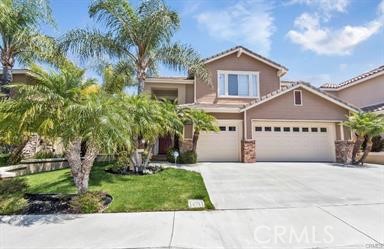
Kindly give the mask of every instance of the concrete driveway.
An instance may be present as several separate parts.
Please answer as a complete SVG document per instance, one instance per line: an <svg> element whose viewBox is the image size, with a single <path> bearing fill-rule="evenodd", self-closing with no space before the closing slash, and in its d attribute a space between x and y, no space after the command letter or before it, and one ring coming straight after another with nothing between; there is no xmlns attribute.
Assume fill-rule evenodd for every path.
<svg viewBox="0 0 384 249"><path fill-rule="evenodd" d="M253 164L231 163L203 163L200 170L208 190L211 199L217 209L244 209L267 208L281 208L348 205L384 203L384 166L370 166L366 168L360 168L342 167L324 163L257 163Z"/></svg>
<svg viewBox="0 0 384 249"><path fill-rule="evenodd" d="M256 248L284 249L289 248L301 249L306 248L384 248L384 167L356 168L342 168L326 164L282 163L263 163L249 164L227 163L205 163L188 169L201 171L213 202L218 210L210 211L159 212L79 215L9 216L0 217L0 248L18 249L22 248L37 249L72 249L85 248L89 249L166 248L226 248L230 249L239 248L251 249Z"/></svg>

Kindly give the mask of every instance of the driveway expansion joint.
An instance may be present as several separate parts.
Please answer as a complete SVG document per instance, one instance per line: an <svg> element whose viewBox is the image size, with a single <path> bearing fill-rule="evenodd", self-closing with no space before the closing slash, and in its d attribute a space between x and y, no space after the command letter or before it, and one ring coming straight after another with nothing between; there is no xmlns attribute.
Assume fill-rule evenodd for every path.
<svg viewBox="0 0 384 249"><path fill-rule="evenodd" d="M319 206L318 207L318 208L329 215L330 215L335 218L339 220L348 226L360 233L377 243L378 245L383 246L384 246L384 244L383 244L374 238L372 237L368 234L354 226L348 222L340 218L329 211L326 210Z"/></svg>

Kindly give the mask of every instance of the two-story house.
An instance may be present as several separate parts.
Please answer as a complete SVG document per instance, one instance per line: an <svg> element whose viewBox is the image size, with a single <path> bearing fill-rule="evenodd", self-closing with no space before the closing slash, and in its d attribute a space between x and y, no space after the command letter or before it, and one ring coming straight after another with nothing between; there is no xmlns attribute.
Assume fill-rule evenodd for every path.
<svg viewBox="0 0 384 249"><path fill-rule="evenodd" d="M328 83L321 86L321 89L339 98L360 108L364 111L375 112L380 114L384 114L384 65L381 66L367 72L361 74L338 84L332 84Z"/></svg>
<svg viewBox="0 0 384 249"><path fill-rule="evenodd" d="M177 99L179 104L204 110L216 117L220 132L206 132L201 134L197 146L198 161L240 161L244 162L267 161L336 161L336 154L337 140L347 140L351 138L351 131L342 125L349 113L357 111L355 107L306 83L298 82L282 82L280 78L287 73L288 69L281 65L241 46L238 46L203 60L213 80L210 86L198 78L163 77L149 78L145 83L145 91L156 96ZM165 153L171 142L160 138L155 153ZM192 127L186 126L184 130L184 139L181 143L188 148L192 134Z"/></svg>

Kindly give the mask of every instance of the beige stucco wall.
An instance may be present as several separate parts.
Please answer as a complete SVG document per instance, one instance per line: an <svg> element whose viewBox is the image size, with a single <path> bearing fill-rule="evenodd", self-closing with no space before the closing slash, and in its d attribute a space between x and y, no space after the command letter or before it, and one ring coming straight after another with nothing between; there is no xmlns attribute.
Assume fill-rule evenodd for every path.
<svg viewBox="0 0 384 249"><path fill-rule="evenodd" d="M235 98L217 98L217 71L220 70L243 71L258 71L260 79L260 92L261 96L275 90L279 89L280 85L279 77L277 75L277 69L263 63L243 53L240 57L237 57L237 52L206 64L207 68L211 75L212 83L211 87L199 79L196 80L196 96L197 102L204 103L248 103L253 99Z"/></svg>
<svg viewBox="0 0 384 249"><path fill-rule="evenodd" d="M243 120L243 113L209 113L212 115L217 119L221 119L234 120Z"/></svg>
<svg viewBox="0 0 384 249"><path fill-rule="evenodd" d="M304 89L298 89L302 90L303 106L295 106L293 100L293 90L276 98L266 102L246 111L247 138L251 139L252 136L251 119L265 119L288 120L321 120L326 121L330 120L334 121L341 120L339 121L345 120L349 111Z"/></svg>
<svg viewBox="0 0 384 249"><path fill-rule="evenodd" d="M343 89L338 91L327 91L330 93L360 108L381 103L384 103L384 75L379 76L360 83Z"/></svg>

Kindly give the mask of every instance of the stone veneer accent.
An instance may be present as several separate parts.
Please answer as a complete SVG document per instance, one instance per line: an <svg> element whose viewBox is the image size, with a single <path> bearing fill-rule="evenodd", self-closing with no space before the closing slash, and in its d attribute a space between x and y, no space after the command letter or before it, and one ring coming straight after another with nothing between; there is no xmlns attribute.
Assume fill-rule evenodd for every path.
<svg viewBox="0 0 384 249"><path fill-rule="evenodd" d="M336 162L339 163L346 164L350 164L352 160L352 153L354 145L354 142L350 140L337 140L335 141L336 157Z"/></svg>
<svg viewBox="0 0 384 249"><path fill-rule="evenodd" d="M188 151L191 151L193 147L193 143L192 139L190 139L184 138L183 140L179 140L179 145L180 153L184 153Z"/></svg>
<svg viewBox="0 0 384 249"><path fill-rule="evenodd" d="M242 140L241 145L241 161L245 163L255 163L256 161L256 147L255 140Z"/></svg>

